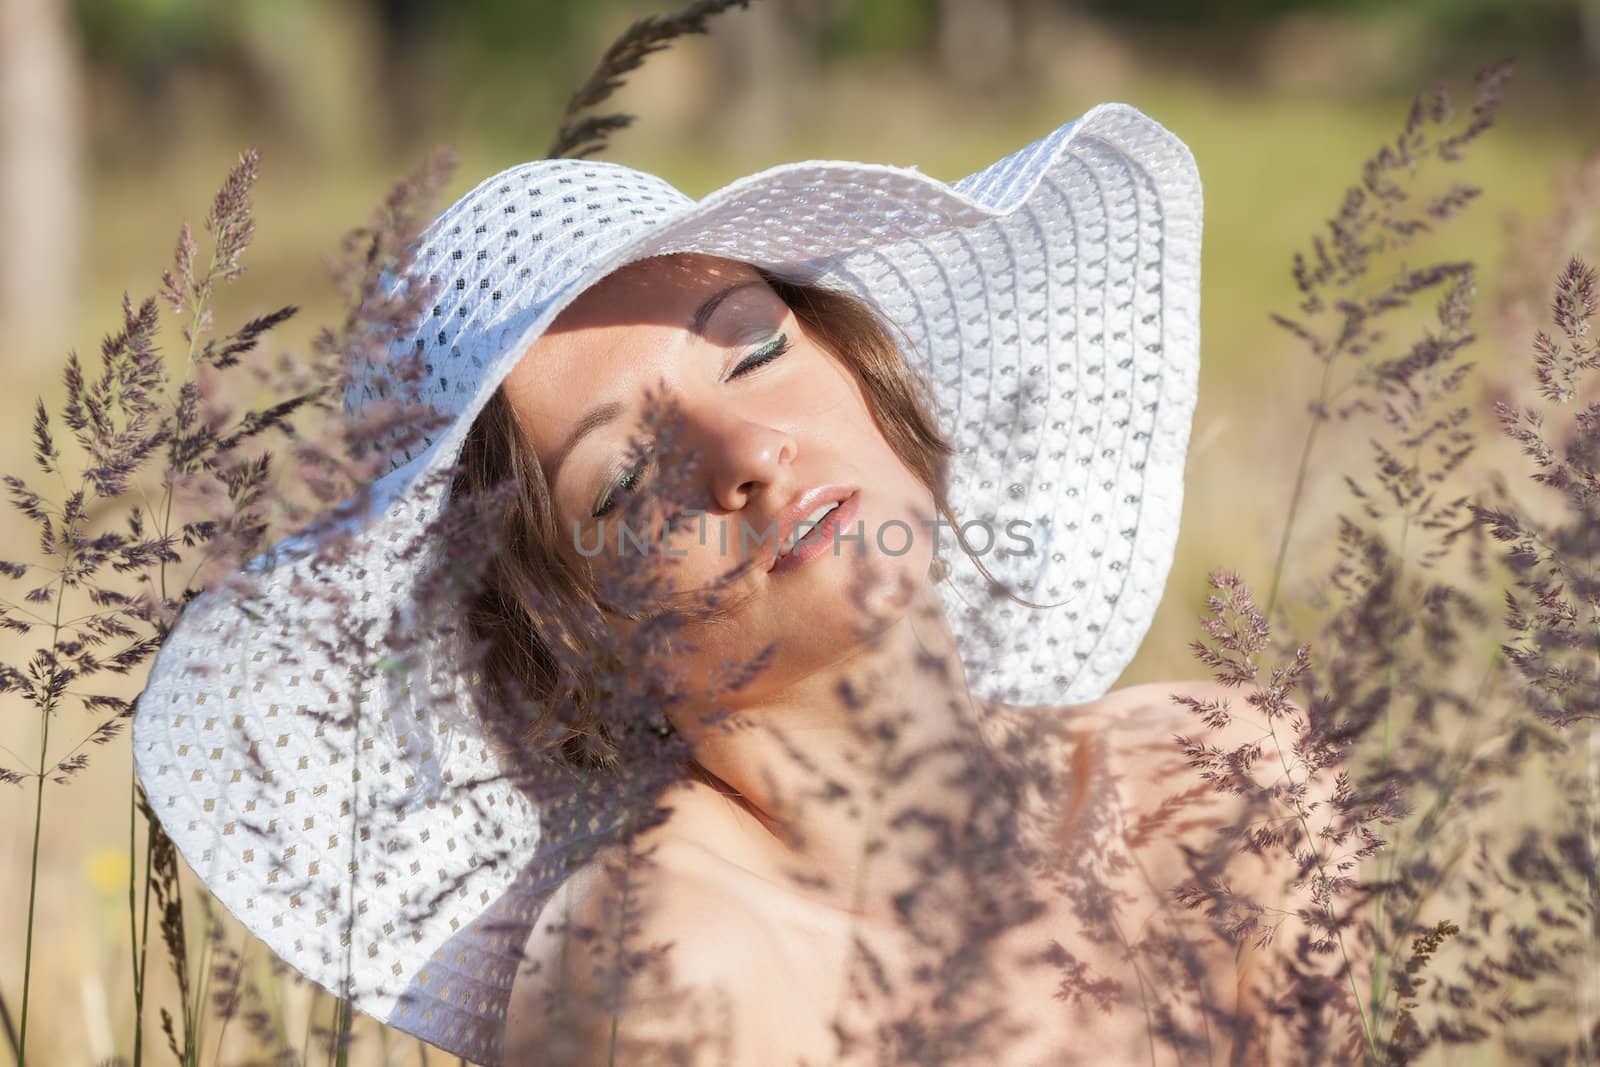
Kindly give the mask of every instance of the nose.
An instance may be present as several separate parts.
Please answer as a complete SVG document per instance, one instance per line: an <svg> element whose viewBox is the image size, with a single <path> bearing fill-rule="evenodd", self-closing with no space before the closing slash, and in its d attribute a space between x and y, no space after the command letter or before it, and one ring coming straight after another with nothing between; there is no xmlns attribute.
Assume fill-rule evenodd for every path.
<svg viewBox="0 0 1600 1067"><path fill-rule="evenodd" d="M753 495L786 476L786 470L795 460L798 448L795 438L787 431L764 421L721 410L695 419L692 445L698 452L707 488L717 507L728 512L740 511L748 505Z"/></svg>

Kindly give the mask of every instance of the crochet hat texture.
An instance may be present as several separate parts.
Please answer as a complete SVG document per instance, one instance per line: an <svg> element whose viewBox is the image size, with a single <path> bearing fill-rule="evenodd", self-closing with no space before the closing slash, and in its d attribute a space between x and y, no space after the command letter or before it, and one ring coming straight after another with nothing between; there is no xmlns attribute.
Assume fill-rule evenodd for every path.
<svg viewBox="0 0 1600 1067"><path fill-rule="evenodd" d="M485 181L442 214L423 235L413 274L434 284L438 296L394 353L426 360L425 394L444 426L420 447L394 452L353 545L329 554L307 545L257 561L253 596L225 585L194 600L161 650L138 706L133 735L137 771L152 806L186 860L233 915L300 972L376 1018L480 1064L496 1064L517 955L553 881L536 860L542 830L572 813L537 810L499 772L496 754L468 724L480 689L462 672L457 620L432 618L425 576L450 562L418 538L445 503L449 470L475 417L515 363L576 295L625 264L670 253L707 253L854 293L887 318L931 388L940 425L954 446L947 495L957 518L1028 522L1033 552L984 556L989 571L1023 597L1057 606L1038 611L989 596L987 579L959 552L939 593L976 696L1020 706L1078 703L1102 695L1130 660L1151 621L1170 567L1180 515L1183 465L1197 386L1201 189L1192 156L1175 136L1131 107L1107 104L953 185L911 169L846 162L797 162L750 175L695 202L652 175L592 160L544 160L512 168ZM389 654L377 634L405 634L416 658L376 690L359 681L348 647L350 632L374 635L358 656L369 670ZM367 367L346 399L353 413L385 393L384 366ZM337 610L304 592L330 582L346 594Z"/></svg>

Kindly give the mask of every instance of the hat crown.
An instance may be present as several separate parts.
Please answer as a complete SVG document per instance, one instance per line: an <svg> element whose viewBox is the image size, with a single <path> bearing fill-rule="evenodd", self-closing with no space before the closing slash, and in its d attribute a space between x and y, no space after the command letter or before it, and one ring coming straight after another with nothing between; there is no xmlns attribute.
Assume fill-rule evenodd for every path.
<svg viewBox="0 0 1600 1067"><path fill-rule="evenodd" d="M420 315L377 359L355 354L345 394L345 414L358 418L377 402L390 399L429 406L448 420L477 405L502 356L592 266L692 201L660 177L616 164L574 159L538 160L512 167L480 183L440 215L419 238L416 255L406 276L387 279L384 288L389 299L403 298L415 284L427 287ZM389 470L407 465L432 441L390 443Z"/></svg>

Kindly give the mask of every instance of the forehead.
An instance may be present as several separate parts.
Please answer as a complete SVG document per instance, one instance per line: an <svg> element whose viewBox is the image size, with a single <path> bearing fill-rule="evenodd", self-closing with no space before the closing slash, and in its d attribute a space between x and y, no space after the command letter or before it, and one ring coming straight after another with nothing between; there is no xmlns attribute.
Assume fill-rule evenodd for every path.
<svg viewBox="0 0 1600 1067"><path fill-rule="evenodd" d="M757 271L746 263L698 254L682 254L645 259L620 268L581 293L556 319L545 335L559 334L597 327L633 324L685 325L705 296L730 284L760 279Z"/></svg>

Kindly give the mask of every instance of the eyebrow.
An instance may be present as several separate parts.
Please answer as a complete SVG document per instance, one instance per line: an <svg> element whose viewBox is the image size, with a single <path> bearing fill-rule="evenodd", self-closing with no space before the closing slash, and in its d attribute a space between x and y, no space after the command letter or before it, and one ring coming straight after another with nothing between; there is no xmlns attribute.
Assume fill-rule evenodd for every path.
<svg viewBox="0 0 1600 1067"><path fill-rule="evenodd" d="M562 464L580 441L589 434L614 421L622 414L623 404L616 402L609 402L597 406L585 414L574 427L558 451L550 468L550 476L552 484ZM704 333L712 317L726 299L742 289L766 284L761 279L747 279L726 286L711 294L696 310L690 321L690 329L697 334Z"/></svg>

